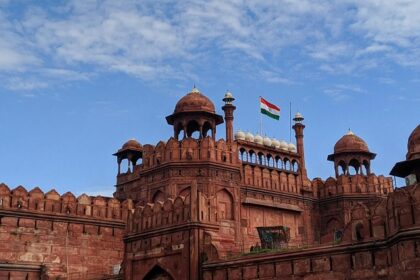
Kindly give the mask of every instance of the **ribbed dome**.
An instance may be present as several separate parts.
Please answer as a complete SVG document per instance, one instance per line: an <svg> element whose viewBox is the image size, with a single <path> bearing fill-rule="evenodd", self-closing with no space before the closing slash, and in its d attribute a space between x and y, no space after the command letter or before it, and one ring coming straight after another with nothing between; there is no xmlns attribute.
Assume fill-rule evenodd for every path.
<svg viewBox="0 0 420 280"><path fill-rule="evenodd" d="M203 112L203 111L215 114L215 107L211 100L200 92L199 91L198 89L194 87L191 92L186 95L180 99L177 103L175 107L174 114L184 112Z"/></svg>
<svg viewBox="0 0 420 280"><path fill-rule="evenodd" d="M262 146L263 142L263 137L258 134L256 134L254 138L254 142L258 144L261 144Z"/></svg>
<svg viewBox="0 0 420 280"><path fill-rule="evenodd" d="M278 149L279 147L280 149L280 143L277 139L273 138L272 141L272 142L271 146Z"/></svg>
<svg viewBox="0 0 420 280"><path fill-rule="evenodd" d="M335 154L339 153L348 152L369 152L368 146L364 140L354 134L353 132L349 131L348 133L338 140L334 147L334 152Z"/></svg>
<svg viewBox="0 0 420 280"><path fill-rule="evenodd" d="M287 152L288 148L288 145L286 141L282 140L280 142L280 149L282 150L286 150Z"/></svg>
<svg viewBox="0 0 420 280"><path fill-rule="evenodd" d="M253 142L254 142L254 135L252 133L248 132L245 137L246 141Z"/></svg>
<svg viewBox="0 0 420 280"><path fill-rule="evenodd" d="M123 143L122 149L133 149L138 150L142 149L142 145L136 140L135 139L131 139L128 141L124 144Z"/></svg>
<svg viewBox="0 0 420 280"><path fill-rule="evenodd" d="M288 146L288 151L292 152L296 152L296 147L293 143L289 143Z"/></svg>
<svg viewBox="0 0 420 280"><path fill-rule="evenodd" d="M271 146L272 144L272 140L268 137L264 137L263 140L263 144L266 146Z"/></svg>
<svg viewBox="0 0 420 280"><path fill-rule="evenodd" d="M408 152L406 157L408 161L409 160L420 159L420 125L418 125L413 131L410 135L409 137L407 146Z"/></svg>
<svg viewBox="0 0 420 280"><path fill-rule="evenodd" d="M245 140L246 135L245 134L243 131L239 130L238 130L235 135L235 139L240 140Z"/></svg>

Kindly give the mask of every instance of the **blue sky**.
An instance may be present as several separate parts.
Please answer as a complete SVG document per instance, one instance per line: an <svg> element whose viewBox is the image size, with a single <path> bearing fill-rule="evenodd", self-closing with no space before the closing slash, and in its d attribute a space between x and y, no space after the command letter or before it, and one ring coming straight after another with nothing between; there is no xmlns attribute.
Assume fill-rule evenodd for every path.
<svg viewBox="0 0 420 280"><path fill-rule="evenodd" d="M259 128L258 95L282 107L280 122L264 118L264 131L268 136L289 140L288 106L291 101L293 114L298 110L305 116L305 147L309 177L326 178L334 173L332 164L325 159L337 141L349 128L368 142L370 150L378 154L372 165L375 174L388 174L394 163L405 158L407 138L420 120L420 1L393 1L364 0L326 1L94 1L10 1L0 0L0 180L12 187L22 184L29 189L39 185L45 191L55 187L61 193L69 190L77 194L83 193L111 195L118 166L112 155L126 140L134 137L144 144L168 139L173 131L163 118L172 112L178 99L189 91L193 84L213 100L220 114L224 92L228 89L236 96L235 128L256 133ZM220 126L217 136L224 137L224 127Z"/></svg>

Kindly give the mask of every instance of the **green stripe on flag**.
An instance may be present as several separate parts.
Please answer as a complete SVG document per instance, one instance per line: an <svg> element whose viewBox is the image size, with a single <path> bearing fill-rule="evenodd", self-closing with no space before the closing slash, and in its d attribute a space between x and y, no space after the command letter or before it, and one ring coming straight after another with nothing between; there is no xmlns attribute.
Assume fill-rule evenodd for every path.
<svg viewBox="0 0 420 280"><path fill-rule="evenodd" d="M279 120L279 115L276 115L270 112L269 111L262 108L261 109L261 113L266 115L274 119Z"/></svg>

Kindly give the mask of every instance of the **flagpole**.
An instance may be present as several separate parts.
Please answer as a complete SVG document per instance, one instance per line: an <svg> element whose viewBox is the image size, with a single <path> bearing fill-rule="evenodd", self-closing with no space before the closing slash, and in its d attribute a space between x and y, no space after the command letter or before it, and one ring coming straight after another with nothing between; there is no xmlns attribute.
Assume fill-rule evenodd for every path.
<svg viewBox="0 0 420 280"><path fill-rule="evenodd" d="M293 103L289 102L289 142L291 143L292 127L292 117L291 110L292 104Z"/></svg>
<svg viewBox="0 0 420 280"><path fill-rule="evenodd" d="M260 134L262 137L262 128L263 124L262 123L263 121L262 116L261 109L259 110L260 112ZM261 96L259 96L259 101L261 105Z"/></svg>

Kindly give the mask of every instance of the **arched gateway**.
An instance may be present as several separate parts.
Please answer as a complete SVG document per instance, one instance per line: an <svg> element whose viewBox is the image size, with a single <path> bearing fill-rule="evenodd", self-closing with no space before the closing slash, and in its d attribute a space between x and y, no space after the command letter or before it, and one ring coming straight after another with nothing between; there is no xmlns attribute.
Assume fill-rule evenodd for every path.
<svg viewBox="0 0 420 280"><path fill-rule="evenodd" d="M156 266L142 279L147 280L173 280L174 278L167 272L159 266Z"/></svg>

